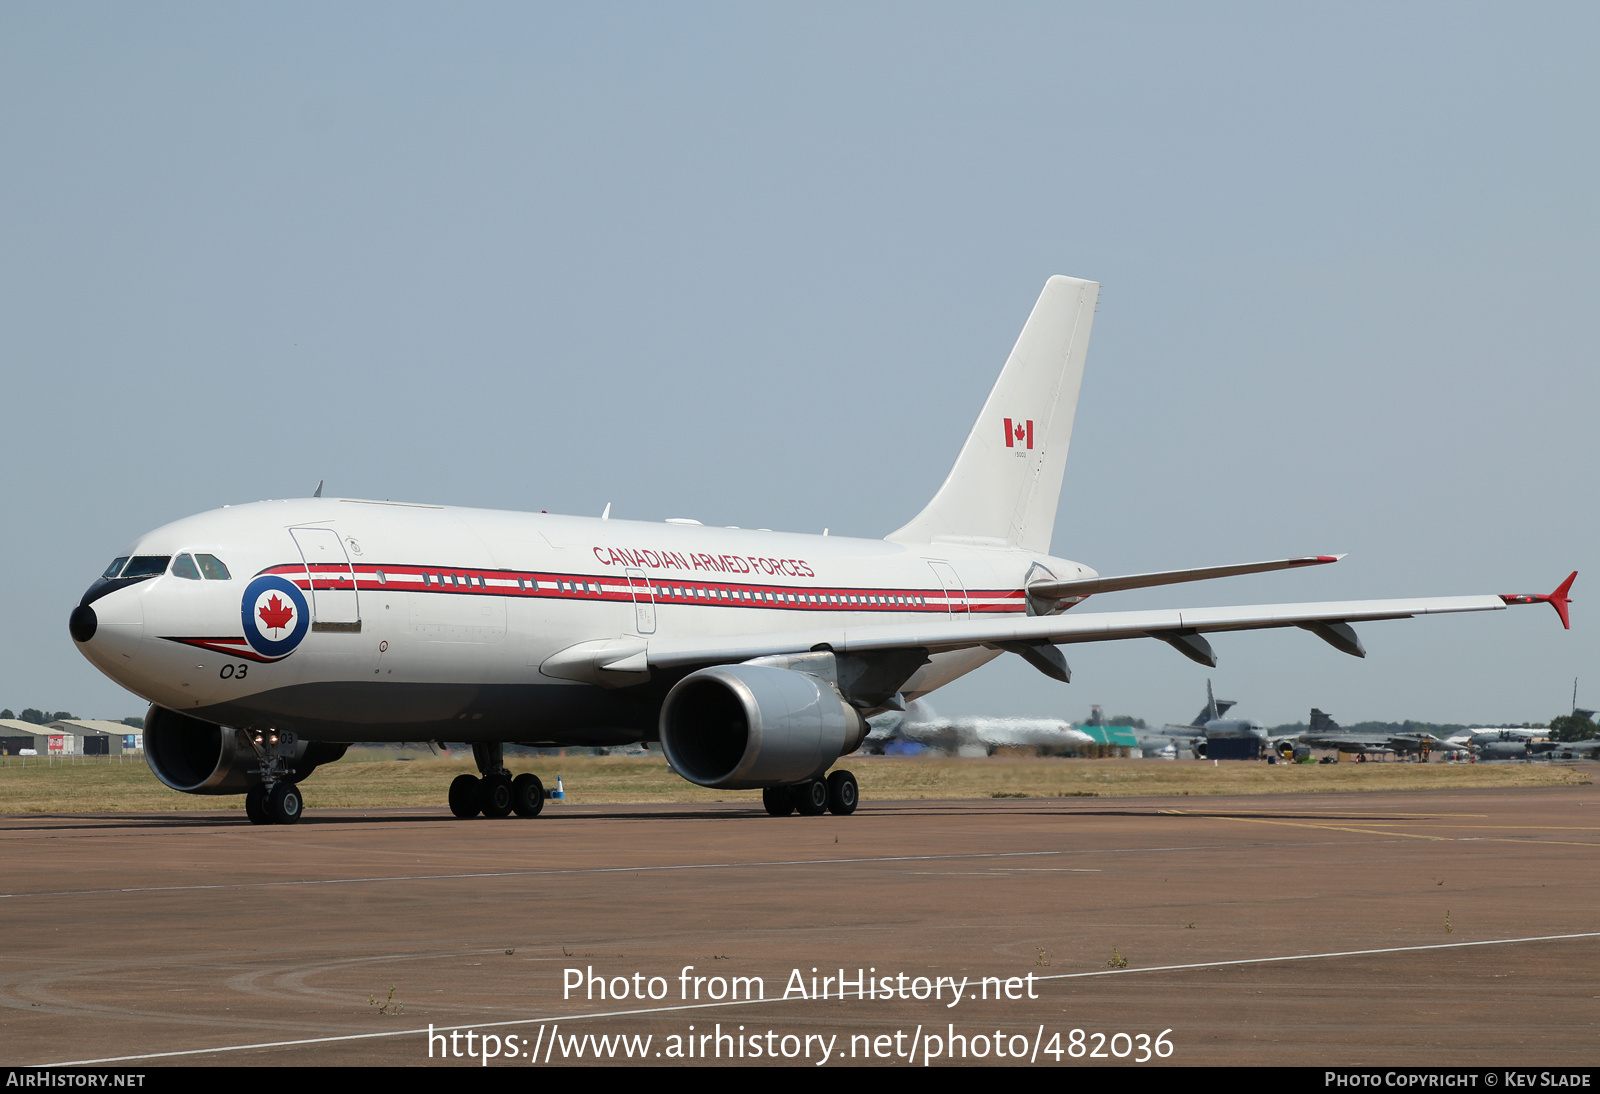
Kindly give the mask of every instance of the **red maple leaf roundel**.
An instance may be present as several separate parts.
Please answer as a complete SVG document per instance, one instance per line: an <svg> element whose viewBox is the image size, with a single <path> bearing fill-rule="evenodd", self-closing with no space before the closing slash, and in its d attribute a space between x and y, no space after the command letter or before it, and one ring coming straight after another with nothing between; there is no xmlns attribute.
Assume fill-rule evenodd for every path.
<svg viewBox="0 0 1600 1094"><path fill-rule="evenodd" d="M294 609L290 604L283 602L275 592L263 607L258 608L259 617L269 630L281 630L286 628L294 616Z"/></svg>

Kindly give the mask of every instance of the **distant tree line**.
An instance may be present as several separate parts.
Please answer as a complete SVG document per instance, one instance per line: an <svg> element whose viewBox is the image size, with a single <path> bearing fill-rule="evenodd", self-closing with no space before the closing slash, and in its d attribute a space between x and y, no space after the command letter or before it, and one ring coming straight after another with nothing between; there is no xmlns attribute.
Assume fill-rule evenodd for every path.
<svg viewBox="0 0 1600 1094"><path fill-rule="evenodd" d="M17 715L8 708L0 711L0 719L6 719L19 720L38 725L44 725L52 721L69 720L75 717L72 713L65 711L59 711L48 713L35 708L27 708Z"/></svg>

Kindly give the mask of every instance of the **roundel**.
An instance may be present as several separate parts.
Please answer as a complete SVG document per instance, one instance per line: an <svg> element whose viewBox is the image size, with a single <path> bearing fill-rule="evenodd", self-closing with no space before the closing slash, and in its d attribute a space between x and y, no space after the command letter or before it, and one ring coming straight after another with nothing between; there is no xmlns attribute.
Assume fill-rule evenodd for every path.
<svg viewBox="0 0 1600 1094"><path fill-rule="evenodd" d="M246 640L256 652L266 657L279 658L286 656L298 646L309 629L310 613L304 593L290 581L275 575L262 575L251 581L243 594L241 608L243 629Z"/></svg>

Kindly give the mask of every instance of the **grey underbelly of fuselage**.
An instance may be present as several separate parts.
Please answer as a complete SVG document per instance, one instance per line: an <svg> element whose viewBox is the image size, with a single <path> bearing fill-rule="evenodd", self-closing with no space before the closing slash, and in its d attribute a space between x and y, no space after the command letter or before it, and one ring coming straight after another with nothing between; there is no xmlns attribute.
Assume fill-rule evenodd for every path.
<svg viewBox="0 0 1600 1094"><path fill-rule="evenodd" d="M659 710L671 682L656 682L635 688L612 690L583 685L549 684L384 683L357 681L333 681L295 685L255 694L246 700L183 711L192 717L238 728L290 730L307 740L343 743L429 741L499 741L537 745L590 746L616 745L656 739Z"/></svg>

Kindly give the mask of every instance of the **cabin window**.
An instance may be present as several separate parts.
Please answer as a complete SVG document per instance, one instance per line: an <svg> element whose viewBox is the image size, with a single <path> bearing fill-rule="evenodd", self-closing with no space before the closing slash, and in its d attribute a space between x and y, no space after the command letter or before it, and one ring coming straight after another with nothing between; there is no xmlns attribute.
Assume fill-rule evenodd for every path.
<svg viewBox="0 0 1600 1094"><path fill-rule="evenodd" d="M205 579L210 580L229 580L231 576L226 566L216 556L208 554L197 554L195 558Z"/></svg>

